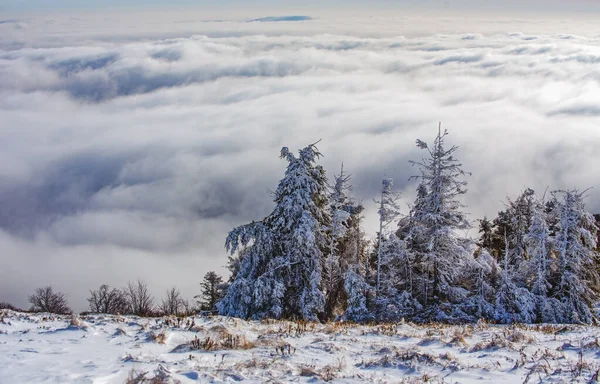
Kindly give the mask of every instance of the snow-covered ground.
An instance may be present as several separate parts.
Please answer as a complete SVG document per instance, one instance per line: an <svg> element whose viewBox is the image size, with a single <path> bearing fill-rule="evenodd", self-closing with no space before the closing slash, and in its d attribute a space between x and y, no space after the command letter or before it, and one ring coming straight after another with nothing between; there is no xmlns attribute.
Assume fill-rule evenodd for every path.
<svg viewBox="0 0 600 384"><path fill-rule="evenodd" d="M489 326L485 324L454 326L400 324L368 326L339 323L325 324L303 324L275 321L255 322L223 317L191 317L183 319L125 317L102 315L85 316L77 318L47 314L32 314L4 311L0 315L0 383L124 383L136 376L142 382L154 383L229 382L315 382L330 381L346 383L362 382L381 383L486 383L591 382L597 377L600 364L600 328L573 326Z"/></svg>

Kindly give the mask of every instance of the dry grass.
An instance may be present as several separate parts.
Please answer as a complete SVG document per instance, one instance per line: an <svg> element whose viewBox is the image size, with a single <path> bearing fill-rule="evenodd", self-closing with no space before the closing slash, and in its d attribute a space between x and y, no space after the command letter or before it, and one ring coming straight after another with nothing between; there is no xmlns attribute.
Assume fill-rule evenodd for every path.
<svg viewBox="0 0 600 384"><path fill-rule="evenodd" d="M323 331L324 333L328 334L332 334L341 335L339 334L347 335L351 329L355 328L357 326L355 323L347 322L329 322L331 323L327 323Z"/></svg>
<svg viewBox="0 0 600 384"><path fill-rule="evenodd" d="M512 327L507 327L504 331L504 336L506 340L512 343L530 344L535 342L535 338L530 335L524 331L518 328Z"/></svg>
<svg viewBox="0 0 600 384"><path fill-rule="evenodd" d="M165 344L167 338L166 331L163 330L159 332L150 332L149 334L149 338L153 341L160 344Z"/></svg>
<svg viewBox="0 0 600 384"><path fill-rule="evenodd" d="M449 346L453 346L468 347L468 344L465 339L465 335L462 331L456 330L449 340L445 343Z"/></svg>
<svg viewBox="0 0 600 384"><path fill-rule="evenodd" d="M199 339L196 335L190 342L189 345L190 349L195 350L215 351L218 350L243 350L250 349L255 347L254 343L249 342L244 335L235 335L231 333L224 327L212 327L218 331L211 336L207 336L203 339Z"/></svg>
<svg viewBox="0 0 600 384"><path fill-rule="evenodd" d="M478 352L488 350L495 350L504 348L510 350L515 350L514 346L507 340L504 337L497 334L494 334L490 340L481 341L477 343L471 348L470 352Z"/></svg>
<svg viewBox="0 0 600 384"><path fill-rule="evenodd" d="M149 372L145 371L137 371L133 369L130 371L128 376L124 384L178 384L182 383L178 380L175 380L165 373L163 369L162 371L160 365L154 376L150 377Z"/></svg>

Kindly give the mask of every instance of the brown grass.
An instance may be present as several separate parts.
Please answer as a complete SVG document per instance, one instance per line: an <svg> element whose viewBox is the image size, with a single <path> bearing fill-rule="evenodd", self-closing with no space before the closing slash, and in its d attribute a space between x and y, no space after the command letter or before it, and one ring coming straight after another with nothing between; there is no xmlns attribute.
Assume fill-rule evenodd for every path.
<svg viewBox="0 0 600 384"><path fill-rule="evenodd" d="M166 331L163 330L159 332L150 332L150 334L149 335L151 340L157 343L161 344L165 344L167 338Z"/></svg>
<svg viewBox="0 0 600 384"><path fill-rule="evenodd" d="M217 333L212 336L207 336L203 339L200 339L196 336L189 344L190 349L195 350L215 351L216 350L243 350L250 349L255 347L254 343L248 341L245 336L232 334L223 327L222 326Z"/></svg>

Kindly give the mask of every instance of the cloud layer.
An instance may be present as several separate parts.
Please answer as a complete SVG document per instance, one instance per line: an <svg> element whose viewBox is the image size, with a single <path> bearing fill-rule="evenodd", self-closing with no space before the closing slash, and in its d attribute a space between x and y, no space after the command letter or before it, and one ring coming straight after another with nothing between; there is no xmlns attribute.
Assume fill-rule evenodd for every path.
<svg viewBox="0 0 600 384"><path fill-rule="evenodd" d="M88 289L107 283L120 286L130 279L145 278L158 294L175 283L191 298L205 272L213 268L221 271L226 259L222 244L227 231L234 226L263 217L271 207L269 189L274 189L286 165L276 157L281 145L298 148L322 138L323 163L332 175L342 162L354 176L354 196L368 203L376 195L383 173L393 177L409 203L415 186L406 179L415 172L406 162L421 155L414 146L415 138L432 139L439 120L450 132L466 170L473 172L466 202L474 219L501 209L504 198L530 186L537 189L598 186L600 176L593 167L600 162L600 80L598 36L565 34L559 23L539 22L540 30L555 33L518 33L512 28L520 22L508 23L504 32L481 34L481 19L471 21L473 33L462 33L469 25L457 27L456 33L420 34L423 17L403 20L415 28L404 36L372 36L368 33L347 34L347 27L354 19L334 18L337 30L321 33L328 18L322 15L314 20L270 23L246 23L250 16L234 23L245 33L232 33L231 27L201 26L214 32L183 37L138 35L124 27L116 31L105 26L105 38L72 27L73 36L66 36L64 19L55 26L42 27L44 19L22 22L16 19L0 23L0 31L11 31L13 39L1 38L0 65L0 251L0 298L25 306L25 296L36 286L50 283L67 292L78 310L84 307ZM394 25L398 18L363 20L367 31ZM591 211L600 211L599 193L592 189L588 202ZM375 228L375 208L366 216L369 231ZM56 38L53 42L39 37L44 28ZM15 25L31 30L15 38ZM444 18L429 23L443 26Z"/></svg>

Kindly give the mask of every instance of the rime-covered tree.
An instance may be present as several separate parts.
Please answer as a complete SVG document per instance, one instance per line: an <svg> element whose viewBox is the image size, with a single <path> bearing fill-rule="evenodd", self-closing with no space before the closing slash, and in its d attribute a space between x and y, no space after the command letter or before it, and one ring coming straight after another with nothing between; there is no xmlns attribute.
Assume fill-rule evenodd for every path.
<svg viewBox="0 0 600 384"><path fill-rule="evenodd" d="M471 294L464 307L465 312L473 314L477 319L486 318L492 318L494 311L494 300L495 292L494 285L499 273L499 268L495 260L485 248L479 248L475 261L468 266L469 281L471 282L470 290Z"/></svg>
<svg viewBox="0 0 600 384"><path fill-rule="evenodd" d="M347 193L349 187L350 176L345 174L342 163L340 174L334 176L334 184L331 192L329 196L329 201L331 220L331 224L328 229L329 235L329 240L327 260L325 264L324 269L326 300L325 311L328 318L332 317L339 300L339 292L338 285L342 278L341 264L341 260L338 249L339 240L345 235L347 228L346 223L350 216L350 214L346 208L349 204L349 200Z"/></svg>
<svg viewBox="0 0 600 384"><path fill-rule="evenodd" d="M347 306L344 314L344 318L354 321L362 321L371 320L374 318L368 307L367 299L370 295L372 288L365 280L365 274L364 265L360 264L353 264L348 270L344 276L344 289L346 294Z"/></svg>
<svg viewBox="0 0 600 384"><path fill-rule="evenodd" d="M552 286L550 282L552 265L551 254L551 245L552 241L550 232L547 222L547 215L545 211L545 206L543 202L537 201L533 205L532 209L531 224L527 233L524 237L525 250L528 257L526 272L527 277L528 287L536 299L536 305L537 321L545 321L549 318L544 318L546 303L548 299L548 292Z"/></svg>
<svg viewBox="0 0 600 384"><path fill-rule="evenodd" d="M364 247L364 241L360 226L361 215L363 208L360 204L356 204L348 195L351 188L351 176L345 172L342 164L340 173L334 177L334 181L329 198L329 204L331 223L328 229L329 240L327 260L324 266L324 274L326 298L325 313L325 318L332 318L343 313L346 305L346 298L344 280L344 276L352 264L357 263L361 260Z"/></svg>
<svg viewBox="0 0 600 384"><path fill-rule="evenodd" d="M216 305L218 301L222 296L223 290L223 278L213 271L210 271L205 274L203 281L200 283L201 287L201 294L195 297L198 301L199 306L202 310L211 311L216 309Z"/></svg>
<svg viewBox="0 0 600 384"><path fill-rule="evenodd" d="M496 259L500 264L504 263L504 259L508 256L508 264L513 271L513 279L520 284L524 284L525 276L519 272L525 272L524 263L527 259L527 252L524 238L527 234L531 225L534 206L536 203L535 191L527 187L515 200L507 199L504 210L500 211L497 216L491 223L491 229L489 226L489 221L485 220L480 223L480 231L482 235L480 242L485 242L484 246ZM505 252L508 248L508 254Z"/></svg>
<svg viewBox="0 0 600 384"><path fill-rule="evenodd" d="M389 233L381 237L379 243L379 276L382 283L374 301L374 303L371 307L378 320L389 321L396 321L404 317L412 317L414 314L422 309L421 305L414 299L412 287L412 255L406 246L406 242L398 237L396 233Z"/></svg>
<svg viewBox="0 0 600 384"><path fill-rule="evenodd" d="M377 246L377 259L376 282L376 293L378 296L381 289L381 268L382 250L384 239L386 236L385 231L388 225L398 218L400 212L398 204L399 194L393 190L393 180L390 178L384 178L382 181L381 196L379 201L375 201L379 206L378 212L379 218L379 228Z"/></svg>
<svg viewBox="0 0 600 384"><path fill-rule="evenodd" d="M417 199L410 214L411 221L410 248L415 254L415 268L419 273L420 286L416 294L419 300L426 308L425 316L433 320L443 320L454 308L450 305L465 299L468 292L460 285L459 281L472 259L472 252L467 241L459 236L458 231L468 229L470 225L462 211L463 206L457 198L466 193L466 181L461 179L467 174L462 168L462 164L453 156L459 147L453 146L446 149L445 142L448 132L440 129L432 147L417 139L417 147L427 151L428 156L420 161L410 161L421 170L421 175L412 178L420 180Z"/></svg>
<svg viewBox="0 0 600 384"><path fill-rule="evenodd" d="M268 227L262 222L254 222L236 228L229 233L226 242L226 249L232 256L237 252L237 256L230 259L229 267L232 273L229 287L225 296L217 302L217 308L220 314L234 317L259 319L266 317L280 318L283 314L283 296L285 292L283 281L273 268L275 263L273 235Z"/></svg>
<svg viewBox="0 0 600 384"><path fill-rule="evenodd" d="M363 207L361 204L353 206L352 213L348 221L348 229L345 235L341 240L338 247L340 251L341 261L347 265L341 269L345 270L343 284L346 303L344 314L344 318L355 321L365 321L374 319L368 308L369 303L369 299L374 293L373 287L367 283L367 268L369 261L367 257L369 242L365 240L365 235L361 227Z"/></svg>
<svg viewBox="0 0 600 384"><path fill-rule="evenodd" d="M590 323L595 320L593 305L599 297L596 289L600 280L596 266L597 255L595 251L597 244L597 234L598 228L593 216L585 210L585 206L583 201L584 193L577 190L553 191L557 221L556 230L553 246L557 256L558 280L554 292L554 297L562 303L563 309L562 321L570 323Z"/></svg>
<svg viewBox="0 0 600 384"><path fill-rule="evenodd" d="M510 264L510 247L507 235L505 237L504 257L501 264L502 269L499 278L499 285L496 294L494 313L494 320L503 323L512 323L516 322L529 323L533 322L536 318L535 311L536 306L534 297L529 290L523 287L517 286L513 277L513 269Z"/></svg>
<svg viewBox="0 0 600 384"><path fill-rule="evenodd" d="M275 208L263 221L239 227L230 232L225 246L233 254L241 245L242 249L235 267L237 272L224 298L217 305L221 314L246 318L281 317L314 320L323 312L325 300L322 285L322 272L328 241L326 230L330 225L330 217L327 207L327 182L324 169L315 163L321 155L314 144L306 147L296 156L285 147L281 150L281 158L288 160L288 167L274 194Z"/></svg>

